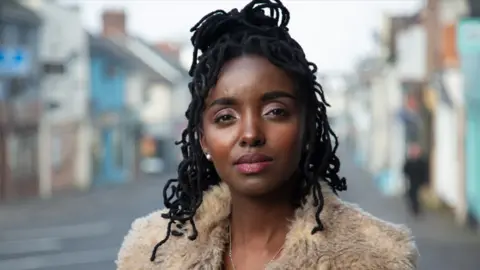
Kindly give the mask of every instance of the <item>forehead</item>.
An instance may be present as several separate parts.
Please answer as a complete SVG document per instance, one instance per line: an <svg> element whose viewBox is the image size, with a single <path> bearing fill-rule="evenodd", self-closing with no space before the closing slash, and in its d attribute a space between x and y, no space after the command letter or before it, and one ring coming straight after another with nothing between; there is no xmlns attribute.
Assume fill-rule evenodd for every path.
<svg viewBox="0 0 480 270"><path fill-rule="evenodd" d="M216 84L209 96L212 98L220 96L248 97L259 96L268 91L284 91L293 93L293 83L289 75L282 69L274 65L266 58L258 56L251 56L247 55L236 58L225 63L220 73Z"/></svg>

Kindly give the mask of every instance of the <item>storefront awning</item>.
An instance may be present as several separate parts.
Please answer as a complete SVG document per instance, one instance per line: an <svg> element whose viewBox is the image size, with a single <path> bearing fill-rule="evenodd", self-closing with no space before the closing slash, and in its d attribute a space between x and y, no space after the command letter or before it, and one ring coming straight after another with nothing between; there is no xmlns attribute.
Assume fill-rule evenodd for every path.
<svg viewBox="0 0 480 270"><path fill-rule="evenodd" d="M12 22L17 22L34 26L39 26L42 21L41 17L34 11L22 5L19 1L13 0L0 0L0 16L1 20Z"/></svg>

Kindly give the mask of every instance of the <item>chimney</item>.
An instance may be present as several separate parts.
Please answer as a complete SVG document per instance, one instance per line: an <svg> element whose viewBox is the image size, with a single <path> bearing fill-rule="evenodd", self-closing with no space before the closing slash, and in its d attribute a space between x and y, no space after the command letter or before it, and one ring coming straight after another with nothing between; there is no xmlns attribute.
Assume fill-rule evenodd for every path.
<svg viewBox="0 0 480 270"><path fill-rule="evenodd" d="M162 52L175 58L175 59L179 59L180 55L180 46L177 44L173 42L158 42L155 46L156 48Z"/></svg>
<svg viewBox="0 0 480 270"><path fill-rule="evenodd" d="M112 38L126 35L126 15L124 10L105 10L102 15L103 27L103 36L105 37Z"/></svg>

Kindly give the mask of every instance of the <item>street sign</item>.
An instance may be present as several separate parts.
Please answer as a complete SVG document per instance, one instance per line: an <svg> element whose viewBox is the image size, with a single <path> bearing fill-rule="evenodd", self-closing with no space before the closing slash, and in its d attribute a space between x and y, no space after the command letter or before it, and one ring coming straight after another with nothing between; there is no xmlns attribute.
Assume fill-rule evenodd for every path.
<svg viewBox="0 0 480 270"><path fill-rule="evenodd" d="M27 76L31 69L32 62L31 56L31 52L25 48L19 47L10 47L0 46L0 76Z"/></svg>

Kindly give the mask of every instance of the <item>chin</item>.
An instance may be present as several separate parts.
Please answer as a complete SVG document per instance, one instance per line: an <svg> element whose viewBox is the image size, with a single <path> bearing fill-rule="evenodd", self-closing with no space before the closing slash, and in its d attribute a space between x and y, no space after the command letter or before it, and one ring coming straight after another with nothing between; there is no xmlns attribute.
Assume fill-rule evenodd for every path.
<svg viewBox="0 0 480 270"><path fill-rule="evenodd" d="M260 175L249 175L241 177L244 179L237 179L236 183L230 183L230 189L234 189L231 191L243 195L250 197L258 197L267 196L278 191L282 187L284 183L277 180L269 179Z"/></svg>

